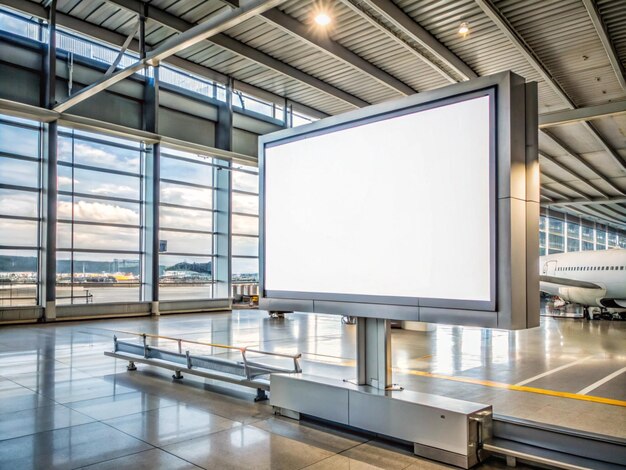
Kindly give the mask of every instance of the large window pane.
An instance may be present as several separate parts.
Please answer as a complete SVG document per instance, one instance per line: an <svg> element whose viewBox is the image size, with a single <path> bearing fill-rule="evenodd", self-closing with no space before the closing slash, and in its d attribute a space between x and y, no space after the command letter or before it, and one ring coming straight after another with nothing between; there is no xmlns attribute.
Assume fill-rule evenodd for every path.
<svg viewBox="0 0 626 470"><path fill-rule="evenodd" d="M0 245L22 247L32 247L34 248L38 246L38 221L33 221L23 220L7 219L0 217Z"/></svg>
<svg viewBox="0 0 626 470"><path fill-rule="evenodd" d="M213 159L206 156L170 149L163 149L161 154L160 211L160 228L159 239L166 248L159 256L160 274L160 298L164 300L204 299L213 298L212 278L213 230L213 173L216 169L212 165ZM177 205L172 207L166 204Z"/></svg>
<svg viewBox="0 0 626 470"><path fill-rule="evenodd" d="M202 255L211 255L213 251L213 243L212 236L207 234L160 230L160 240L167 242L167 252L178 253L184 253Z"/></svg>
<svg viewBox="0 0 626 470"><path fill-rule="evenodd" d="M606 233L604 230L600 230L596 229L596 249L598 250L602 249L606 249Z"/></svg>
<svg viewBox="0 0 626 470"><path fill-rule="evenodd" d="M238 190L243 191L257 193L258 195L259 189L259 179L258 174L254 174L233 170L232 173L232 185L234 190Z"/></svg>
<svg viewBox="0 0 626 470"><path fill-rule="evenodd" d="M213 189L208 189L200 188L165 182L161 182L161 202L189 207L208 209L212 209L212 197Z"/></svg>
<svg viewBox="0 0 626 470"><path fill-rule="evenodd" d="M75 197L60 195L58 199L58 215L59 219L73 219L77 221L86 221L104 223L134 225L139 225L140 221L140 205L137 203L133 203L114 201L109 201L79 197Z"/></svg>
<svg viewBox="0 0 626 470"><path fill-rule="evenodd" d="M256 217L236 215L232 215L232 234L253 235L258 235L259 231L259 219Z"/></svg>
<svg viewBox="0 0 626 470"><path fill-rule="evenodd" d="M250 195L233 192L232 197L232 208L233 212L243 213L248 214L258 215L259 211L259 197L257 196Z"/></svg>
<svg viewBox="0 0 626 470"><path fill-rule="evenodd" d="M61 304L76 304L122 302L135 302L139 300L140 292L139 272L140 266L139 258L129 255L93 253L74 253L72 260L68 253L59 252L57 258L57 302Z"/></svg>
<svg viewBox="0 0 626 470"><path fill-rule="evenodd" d="M161 255L159 258L160 272L160 278L159 283L160 287L159 294L161 300L205 299L212 298L212 262L210 257Z"/></svg>
<svg viewBox="0 0 626 470"><path fill-rule="evenodd" d="M113 227L97 225L93 225L73 224L73 235L72 232L72 224L59 222L57 228L57 241L59 249L66 249L109 250L132 251L139 251L139 229Z"/></svg>
<svg viewBox="0 0 626 470"><path fill-rule="evenodd" d="M238 282L258 282L258 276L259 268L258 259L248 258L239 258L233 257L232 262L233 281Z"/></svg>
<svg viewBox="0 0 626 470"><path fill-rule="evenodd" d="M0 152L17 155L39 158L39 130L26 128L12 125L0 121Z"/></svg>
<svg viewBox="0 0 626 470"><path fill-rule="evenodd" d="M556 234L550 233L549 238L549 254L557 253L561 253L565 251L564 241L564 237Z"/></svg>
<svg viewBox="0 0 626 470"><path fill-rule="evenodd" d="M32 188L38 188L40 184L39 173L39 164L36 162L4 157L0 157L0 184L4 184L29 187Z"/></svg>
<svg viewBox="0 0 626 470"><path fill-rule="evenodd" d="M65 193L58 196L58 211L57 242L59 250L57 254L57 301L61 304L75 303L134 302L140 300L141 280L140 274L141 244L141 190L142 154L139 144L122 139L76 131L64 131L65 135L59 139L59 158L63 163L59 165L58 178L59 190ZM75 165L84 165L100 169L138 174L131 176L104 171L80 168ZM123 199L133 200L138 202L128 202Z"/></svg>
<svg viewBox="0 0 626 470"><path fill-rule="evenodd" d="M199 164L193 161L185 161L185 160L162 157L161 162L161 179L172 180L207 186L212 186L212 177L213 167L207 165Z"/></svg>
<svg viewBox="0 0 626 470"><path fill-rule="evenodd" d="M592 251L594 250L594 246L593 242L582 241L582 250L585 251Z"/></svg>
<svg viewBox="0 0 626 470"><path fill-rule="evenodd" d="M259 239L255 237L250 237L232 236L232 250L233 256L253 256L258 257Z"/></svg>
<svg viewBox="0 0 626 470"><path fill-rule="evenodd" d="M258 283L259 229L259 195L259 177L257 168L248 166L238 165L233 167L232 178L232 234L231 238L232 246L232 280L235 285L234 290L234 297L249 288L248 292L256 292L254 284ZM250 217L237 214L249 214L254 216ZM238 236L240 235L253 235L251 236Z"/></svg>
<svg viewBox="0 0 626 470"><path fill-rule="evenodd" d="M59 160L71 163L140 174L141 155L138 145L136 149L123 148L75 138L72 145L72 138L69 136L61 136L59 140ZM108 138L100 136L100 140Z"/></svg>
<svg viewBox="0 0 626 470"><path fill-rule="evenodd" d="M165 206L160 207L160 222L161 228L165 229L167 228L193 230L212 231L212 220L213 216L212 212L202 211L190 209L173 208Z"/></svg>
<svg viewBox="0 0 626 470"><path fill-rule="evenodd" d="M567 222L567 233L568 237L573 238L579 238L580 234L580 226L577 224L571 222Z"/></svg>
<svg viewBox="0 0 626 470"><path fill-rule="evenodd" d="M552 234L563 234L564 228L564 222L561 221L557 219L551 218L549 218L549 232Z"/></svg>
<svg viewBox="0 0 626 470"><path fill-rule="evenodd" d="M0 215L10 215L32 217L38 217L38 193L23 191L4 189L0 188Z"/></svg>
<svg viewBox="0 0 626 470"><path fill-rule="evenodd" d="M567 251L569 252L573 252L580 251L580 240L572 238L568 238L567 241Z"/></svg>
<svg viewBox="0 0 626 470"><path fill-rule="evenodd" d="M74 176L72 179L72 168L61 165L58 172L58 186L59 190L69 192L74 191L78 193L87 194L103 197L112 197L139 200L141 183L140 178L131 176L114 174L103 172L86 170L78 168L74 170Z"/></svg>
<svg viewBox="0 0 626 470"><path fill-rule="evenodd" d="M0 307L28 306L37 304L37 282L38 262L37 251L33 250L0 250Z"/></svg>

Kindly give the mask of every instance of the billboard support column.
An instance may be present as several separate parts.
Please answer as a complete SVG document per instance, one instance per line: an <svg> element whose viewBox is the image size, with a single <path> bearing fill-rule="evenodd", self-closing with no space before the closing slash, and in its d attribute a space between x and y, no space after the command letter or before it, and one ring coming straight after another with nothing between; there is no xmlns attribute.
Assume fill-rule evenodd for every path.
<svg viewBox="0 0 626 470"><path fill-rule="evenodd" d="M381 390L390 389L393 387L392 381L391 358L391 337L390 320L359 317L357 320L357 380L359 385L368 385Z"/></svg>

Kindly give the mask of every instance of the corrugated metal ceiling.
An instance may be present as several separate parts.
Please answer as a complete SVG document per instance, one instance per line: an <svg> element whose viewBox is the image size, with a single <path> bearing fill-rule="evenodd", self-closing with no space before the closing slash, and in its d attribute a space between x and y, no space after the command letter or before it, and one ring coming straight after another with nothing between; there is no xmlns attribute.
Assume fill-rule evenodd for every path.
<svg viewBox="0 0 626 470"><path fill-rule="evenodd" d="M246 55L241 48L222 47L208 40L179 53L183 58L328 114L337 114L354 108L331 90L340 90L366 102L375 103L399 97L403 94L384 78L390 76L418 92L446 85L459 75L416 40L372 9L367 0L339 0L327 3L332 9L333 24L325 33L312 27L312 15L321 2L312 0L286 0L279 10L309 28L306 34L281 27L261 15L245 21L223 34L264 54L326 83L330 88L316 86L299 79ZM581 0L483 0L493 5L553 80L550 84L513 42L474 0L394 0L394 4L480 76L509 69L539 84L540 113L568 109L568 103L554 91L560 87L576 106L590 106L626 99L626 90L621 88L602 43ZM609 196L623 196L626 192L626 169L611 157L593 131L581 123L551 127L549 132L567 146L574 157L540 132L541 161L546 173L543 178L546 193L551 199ZM135 26L137 15L112 0L58 0L58 11L124 35L129 34ZM221 0L151 0L149 5L194 24L205 21L217 13L233 7ZM626 0L597 0L597 7L622 66L626 64ZM598 133L622 159L626 159L626 115L599 118L593 123ZM346 48L374 67L367 69L315 44L309 34L326 34L336 47ZM148 19L146 41L152 47L179 33L174 28ZM465 36L457 34L461 21L469 22L471 32ZM620 213L624 213L626 205L610 204ZM383 73L376 78L371 70L378 70ZM419 55L425 56L433 63L427 64Z"/></svg>

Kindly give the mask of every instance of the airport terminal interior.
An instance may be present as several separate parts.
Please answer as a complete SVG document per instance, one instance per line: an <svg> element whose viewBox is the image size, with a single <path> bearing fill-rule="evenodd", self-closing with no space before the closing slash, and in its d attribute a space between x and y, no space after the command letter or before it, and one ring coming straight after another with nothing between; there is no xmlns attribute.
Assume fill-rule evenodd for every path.
<svg viewBox="0 0 626 470"><path fill-rule="evenodd" d="M374 469L515 468L626 469L626 1L615 0L0 0L0 469Z"/></svg>

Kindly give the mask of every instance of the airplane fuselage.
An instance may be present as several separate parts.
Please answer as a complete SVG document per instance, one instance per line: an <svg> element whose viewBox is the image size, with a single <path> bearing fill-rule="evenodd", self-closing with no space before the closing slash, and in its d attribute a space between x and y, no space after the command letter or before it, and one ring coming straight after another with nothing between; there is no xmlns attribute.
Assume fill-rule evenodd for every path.
<svg viewBox="0 0 626 470"><path fill-rule="evenodd" d="M577 252L547 255L540 258L540 272L541 278L540 289L544 292L561 297L565 301L580 304L587 307L603 307L613 311L623 311L626 307L626 249L611 249L610 250Z"/></svg>

